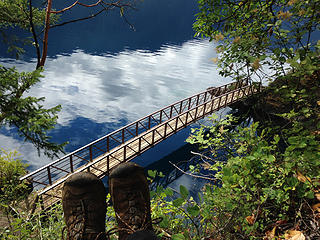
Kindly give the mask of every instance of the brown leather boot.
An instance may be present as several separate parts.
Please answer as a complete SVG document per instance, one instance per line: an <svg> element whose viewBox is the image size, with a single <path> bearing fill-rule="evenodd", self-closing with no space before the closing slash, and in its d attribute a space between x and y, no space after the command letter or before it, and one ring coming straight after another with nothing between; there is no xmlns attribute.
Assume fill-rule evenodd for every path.
<svg viewBox="0 0 320 240"><path fill-rule="evenodd" d="M109 176L109 188L118 225L119 235L119 240L127 240L128 236L139 231L146 230L153 231L151 220L150 205L150 198L148 182L142 167L132 162L124 163L119 165L114 169L112 171Z"/></svg>
<svg viewBox="0 0 320 240"><path fill-rule="evenodd" d="M64 184L62 192L62 201L67 233L67 240L106 240L105 228L106 208L106 190L101 180L93 174L88 172L81 172L70 176Z"/></svg>

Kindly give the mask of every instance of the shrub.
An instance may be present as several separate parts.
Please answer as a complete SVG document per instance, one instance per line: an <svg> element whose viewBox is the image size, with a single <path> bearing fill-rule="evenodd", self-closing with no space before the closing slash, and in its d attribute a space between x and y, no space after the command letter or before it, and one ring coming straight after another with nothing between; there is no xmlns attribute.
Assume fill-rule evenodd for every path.
<svg viewBox="0 0 320 240"><path fill-rule="evenodd" d="M18 202L27 197L27 184L24 182L22 182L18 179L26 173L26 169L27 165L22 162L18 157L17 151L10 152L4 151L6 150L1 150L0 155L0 187L1 185L0 192L0 203L2 207L7 208L10 204L14 205Z"/></svg>

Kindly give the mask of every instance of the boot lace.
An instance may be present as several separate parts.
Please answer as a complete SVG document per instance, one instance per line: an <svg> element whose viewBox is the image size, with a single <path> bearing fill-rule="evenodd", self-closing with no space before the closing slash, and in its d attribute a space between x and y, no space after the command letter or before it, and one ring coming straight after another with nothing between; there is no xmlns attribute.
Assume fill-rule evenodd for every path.
<svg viewBox="0 0 320 240"><path fill-rule="evenodd" d="M95 240L104 239L103 236L107 236L105 232L95 232L91 229L86 229L87 222L88 218L88 214L87 209L85 206L85 202L81 198L80 202L80 206L75 207L71 210L73 210L73 216L72 221L69 225L69 227L65 226L62 230L62 240L65 240L64 236L66 235L64 233L67 229L67 236L66 240L79 240L86 239L85 235L89 234L92 235L96 235Z"/></svg>

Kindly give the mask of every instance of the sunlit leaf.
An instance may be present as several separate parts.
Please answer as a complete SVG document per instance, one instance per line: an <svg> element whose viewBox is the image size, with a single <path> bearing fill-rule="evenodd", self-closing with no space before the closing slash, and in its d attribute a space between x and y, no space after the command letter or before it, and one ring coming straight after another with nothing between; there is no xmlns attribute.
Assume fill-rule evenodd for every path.
<svg viewBox="0 0 320 240"><path fill-rule="evenodd" d="M151 178L155 178L156 174L156 171L154 170L148 170L148 174Z"/></svg>
<svg viewBox="0 0 320 240"><path fill-rule="evenodd" d="M285 239L288 240L305 240L305 237L301 231L294 230L290 230L286 232L285 235Z"/></svg>
<svg viewBox="0 0 320 240"><path fill-rule="evenodd" d="M195 217L199 215L200 211L199 207L196 205L194 206L189 206L187 207L187 211L191 216Z"/></svg>
<svg viewBox="0 0 320 240"><path fill-rule="evenodd" d="M170 239L175 240L184 240L185 238L183 234L177 233L179 234L172 235L172 238Z"/></svg>
<svg viewBox="0 0 320 240"><path fill-rule="evenodd" d="M174 193L173 193L172 189L168 188L167 188L164 190L167 196L173 196Z"/></svg>
<svg viewBox="0 0 320 240"><path fill-rule="evenodd" d="M315 193L315 196L318 201L320 201L320 193Z"/></svg>
<svg viewBox="0 0 320 240"><path fill-rule="evenodd" d="M318 204L314 204L312 207L313 210L319 212L320 212L320 203L316 203Z"/></svg>
<svg viewBox="0 0 320 240"><path fill-rule="evenodd" d="M182 198L186 199L188 197L189 193L188 189L184 186L182 185L180 185L180 194Z"/></svg>
<svg viewBox="0 0 320 240"><path fill-rule="evenodd" d="M250 216L248 216L246 217L246 221L251 225L253 225L255 221L255 217L254 214Z"/></svg>
<svg viewBox="0 0 320 240"><path fill-rule="evenodd" d="M308 180L310 183L311 181L312 180L308 177L304 176L301 172L297 171L297 179L302 182L304 183Z"/></svg>
<svg viewBox="0 0 320 240"><path fill-rule="evenodd" d="M173 205L176 207L180 207L184 201L184 199L182 198L178 198L173 201Z"/></svg>
<svg viewBox="0 0 320 240"><path fill-rule="evenodd" d="M276 226L271 230L266 232L266 235L264 239L267 240L273 240L275 237L275 232L277 227Z"/></svg>

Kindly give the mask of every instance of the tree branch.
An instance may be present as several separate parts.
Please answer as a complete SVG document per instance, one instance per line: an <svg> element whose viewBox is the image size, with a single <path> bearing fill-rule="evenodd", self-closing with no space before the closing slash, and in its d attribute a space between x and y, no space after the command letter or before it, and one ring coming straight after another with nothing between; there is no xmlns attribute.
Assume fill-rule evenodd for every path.
<svg viewBox="0 0 320 240"><path fill-rule="evenodd" d="M40 62L39 67L43 67L44 66L47 54L48 35L48 34L50 27L50 13L52 5L52 0L48 0L47 8L46 12L45 25L44 37L43 42L43 47L42 56Z"/></svg>
<svg viewBox="0 0 320 240"><path fill-rule="evenodd" d="M203 179L207 180L212 181L214 181L215 183L216 179L203 176L200 176L196 175L186 172L170 161L168 162L175 167L177 169L183 173L190 176L197 178Z"/></svg>
<svg viewBox="0 0 320 240"><path fill-rule="evenodd" d="M56 14L64 12L73 8L74 6L79 5L86 7L92 7L96 6L102 2L102 0L98 0L96 3L89 5L81 3L78 0L76 1L71 5L70 6L58 11L51 11L50 13Z"/></svg>
<svg viewBox="0 0 320 240"><path fill-rule="evenodd" d="M191 151L192 154L200 156L202 158L204 158L208 160L213 161L213 159L204 155L204 154L199 153ZM207 162L203 160L206 164Z"/></svg>
<svg viewBox="0 0 320 240"><path fill-rule="evenodd" d="M61 23L49 26L51 27L49 28L53 28L62 26L67 24L74 23L80 21L87 20L95 17L101 14L102 12L107 11L113 8L118 8L129 7L133 9L135 8L129 4L119 4L119 1L115 3L106 3L103 1L99 1L96 3L91 5L87 5L80 3L77 1L79 5L87 7L93 7L98 5L99 3L102 8L101 10L89 16L71 20ZM122 16L127 24L134 30L135 30L134 26L129 22L125 16L126 15L122 15ZM72 4L71 6L69 6L67 10L71 9ZM60 11L56 11L58 12L62 11L61 9ZM74 6L76 5L74 2ZM54 13L56 12L52 12L50 13Z"/></svg>
<svg viewBox="0 0 320 240"><path fill-rule="evenodd" d="M93 18L97 16L103 12L107 10L108 9L103 9L98 12L89 16L85 17L72 20L57 24L49 26L51 27L49 28L53 28L65 25L67 24L76 22L85 20Z"/></svg>
<svg viewBox="0 0 320 240"><path fill-rule="evenodd" d="M35 44L37 56L37 67L35 68L39 68L40 66L40 50L37 37L35 30L35 29L33 21L32 3L32 0L29 0L29 20L31 28L31 30Z"/></svg>

